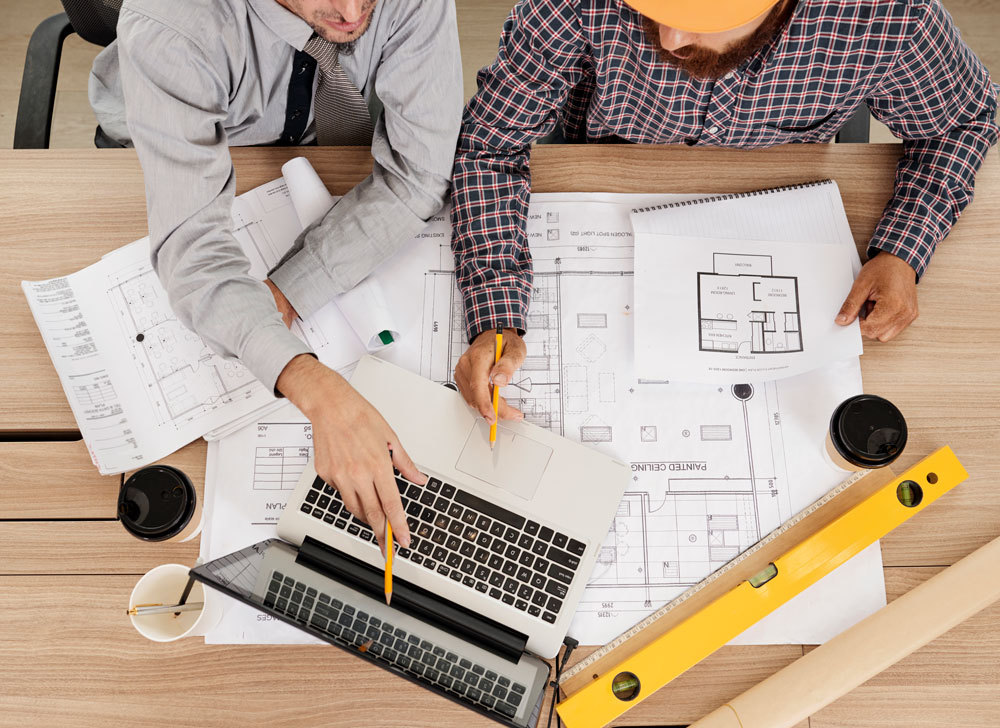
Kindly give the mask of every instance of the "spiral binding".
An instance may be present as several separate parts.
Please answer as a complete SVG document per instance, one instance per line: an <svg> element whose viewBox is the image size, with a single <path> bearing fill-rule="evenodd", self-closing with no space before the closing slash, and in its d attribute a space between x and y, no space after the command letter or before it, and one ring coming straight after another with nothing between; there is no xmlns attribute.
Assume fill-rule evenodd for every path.
<svg viewBox="0 0 1000 728"><path fill-rule="evenodd" d="M631 213L643 213L675 208L729 200L768 195L783 192L809 188L826 185L835 183L830 179L826 179L765 189L739 193L733 193L677 202L637 208L632 209Z"/></svg>

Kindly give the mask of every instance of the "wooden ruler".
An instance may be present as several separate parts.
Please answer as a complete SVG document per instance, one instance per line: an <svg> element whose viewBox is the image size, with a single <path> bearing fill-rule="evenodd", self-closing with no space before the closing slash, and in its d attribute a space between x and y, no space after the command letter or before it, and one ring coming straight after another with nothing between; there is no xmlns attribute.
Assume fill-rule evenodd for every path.
<svg viewBox="0 0 1000 728"><path fill-rule="evenodd" d="M968 475L950 448L945 446L897 477L888 468L858 472L712 575L563 673L559 687L569 696L556 707L567 728L586 728L606 725L790 599L825 576L966 479Z"/></svg>

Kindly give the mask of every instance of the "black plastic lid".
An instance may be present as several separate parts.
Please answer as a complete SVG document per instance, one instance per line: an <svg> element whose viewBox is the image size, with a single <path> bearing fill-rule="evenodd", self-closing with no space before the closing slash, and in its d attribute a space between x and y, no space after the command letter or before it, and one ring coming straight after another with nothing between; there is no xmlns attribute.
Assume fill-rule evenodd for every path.
<svg viewBox="0 0 1000 728"><path fill-rule="evenodd" d="M850 398L841 403L834 412L830 424L830 434L834 447L843 458L859 467L868 468L884 467L896 459L905 447L907 439L907 427L904 417L897 407L887 400L876 395L862 394Z"/></svg>
<svg viewBox="0 0 1000 728"><path fill-rule="evenodd" d="M196 506L196 493L190 480L183 472L170 466L157 465L143 468L135 472L121 487L118 502L118 513L123 526L136 537L149 541L161 541L175 536L185 528L191 519Z"/></svg>

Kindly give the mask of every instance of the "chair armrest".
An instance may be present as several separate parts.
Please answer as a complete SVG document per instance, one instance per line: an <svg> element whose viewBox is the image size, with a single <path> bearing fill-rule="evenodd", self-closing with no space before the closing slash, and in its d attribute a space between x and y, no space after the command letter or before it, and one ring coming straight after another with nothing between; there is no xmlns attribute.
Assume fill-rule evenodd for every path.
<svg viewBox="0 0 1000 728"><path fill-rule="evenodd" d="M35 148L47 148L49 144L53 107L63 42L73 29L66 14L60 13L42 21L31 36L27 50L15 125L13 149Z"/></svg>

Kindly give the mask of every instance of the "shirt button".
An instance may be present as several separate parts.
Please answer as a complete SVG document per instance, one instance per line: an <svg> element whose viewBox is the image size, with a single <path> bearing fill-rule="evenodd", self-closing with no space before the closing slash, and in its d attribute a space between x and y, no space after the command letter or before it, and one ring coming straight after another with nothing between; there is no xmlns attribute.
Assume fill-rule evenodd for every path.
<svg viewBox="0 0 1000 728"><path fill-rule="evenodd" d="M725 74L724 78L725 80L729 80L735 77L735 72L728 72L730 73Z"/></svg>
<svg viewBox="0 0 1000 728"><path fill-rule="evenodd" d="M718 127L713 125L709 130L710 133L714 134L718 133L719 129Z"/></svg>

